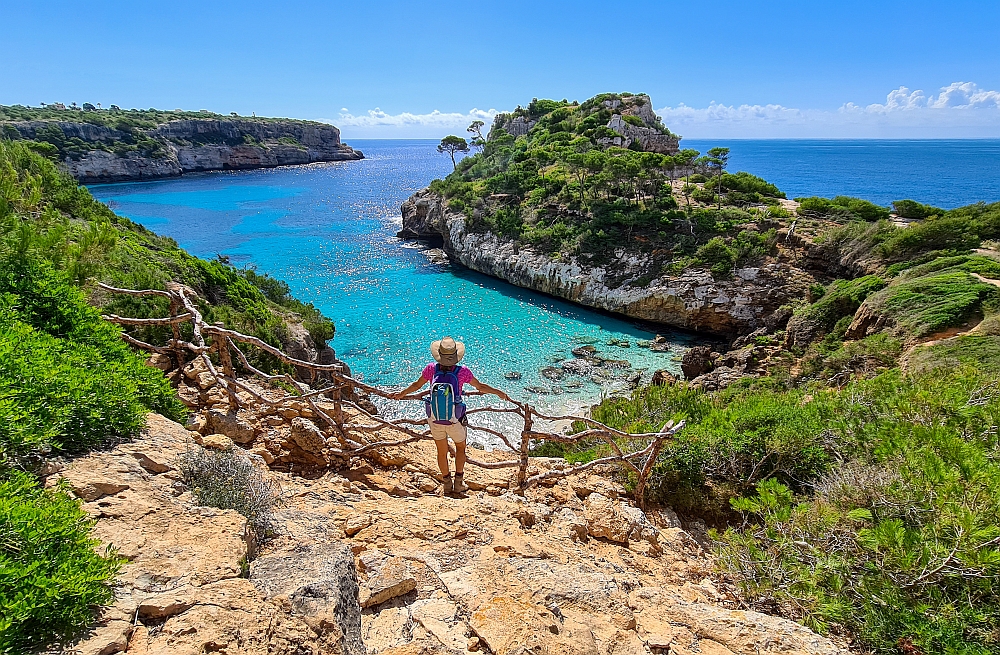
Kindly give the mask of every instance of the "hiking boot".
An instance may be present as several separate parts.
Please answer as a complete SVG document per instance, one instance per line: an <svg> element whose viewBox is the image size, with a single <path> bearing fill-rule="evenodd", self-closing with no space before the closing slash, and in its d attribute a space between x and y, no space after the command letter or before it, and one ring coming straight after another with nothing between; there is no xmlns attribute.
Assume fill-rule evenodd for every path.
<svg viewBox="0 0 1000 655"><path fill-rule="evenodd" d="M465 493L468 489L464 482L464 473L458 473L454 476L453 491L456 493Z"/></svg>
<svg viewBox="0 0 1000 655"><path fill-rule="evenodd" d="M446 476L442 476L443 488L445 494L451 494L454 490L454 485L453 480L451 475Z"/></svg>

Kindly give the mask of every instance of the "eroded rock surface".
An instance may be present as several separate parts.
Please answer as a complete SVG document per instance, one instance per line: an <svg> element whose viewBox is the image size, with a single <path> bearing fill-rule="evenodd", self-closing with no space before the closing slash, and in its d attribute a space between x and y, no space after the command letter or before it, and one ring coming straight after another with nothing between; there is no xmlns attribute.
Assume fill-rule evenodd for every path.
<svg viewBox="0 0 1000 655"><path fill-rule="evenodd" d="M96 535L130 559L121 573L116 603L78 650L89 655L128 653L374 654L553 653L607 655L669 653L828 655L843 652L830 641L787 619L731 609L734 599L712 581L712 561L703 550L704 534L695 526L684 527L668 509L646 513L634 506L608 469L595 469L586 475L551 479L518 495L511 491L511 470L466 470L471 492L452 497L419 490L436 466L434 445L421 442L387 449L374 458L311 479L273 471L267 473L283 490L273 521L274 534L249 565L244 518L234 512L198 507L180 482L175 458L192 446L195 433L153 414L143 437L131 444L76 460L50 478L64 477L98 520ZM535 458L530 466L536 472L563 466L558 459ZM502 453L472 452L477 459L504 458Z"/></svg>

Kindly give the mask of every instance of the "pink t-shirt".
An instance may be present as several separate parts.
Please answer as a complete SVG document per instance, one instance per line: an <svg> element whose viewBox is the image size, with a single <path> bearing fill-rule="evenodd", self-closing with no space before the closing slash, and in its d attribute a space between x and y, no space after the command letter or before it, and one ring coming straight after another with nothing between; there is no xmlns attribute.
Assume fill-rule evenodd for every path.
<svg viewBox="0 0 1000 655"><path fill-rule="evenodd" d="M470 383L475 379L470 369L465 366L460 366L457 375L460 384L464 385ZM436 365L435 363L429 363L422 372L422 378L428 382L432 381L435 373Z"/></svg>

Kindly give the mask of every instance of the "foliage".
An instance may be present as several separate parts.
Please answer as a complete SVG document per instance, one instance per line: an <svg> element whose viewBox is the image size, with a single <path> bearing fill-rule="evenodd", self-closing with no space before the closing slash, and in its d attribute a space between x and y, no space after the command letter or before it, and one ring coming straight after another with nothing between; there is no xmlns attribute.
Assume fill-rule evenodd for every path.
<svg viewBox="0 0 1000 655"><path fill-rule="evenodd" d="M805 306L796 312L795 321L809 324L814 327L814 332L818 334L828 333L842 318L853 316L865 299L870 295L884 288L887 284L881 277L869 275L851 280L839 279L830 284L818 300L810 305Z"/></svg>
<svg viewBox="0 0 1000 655"><path fill-rule="evenodd" d="M36 652L67 643L84 632L93 618L93 607L112 602L114 596L111 584L123 561L111 551L101 554L95 551L98 542L89 535L93 524L76 500L72 500L64 488L42 489L33 478L25 473L15 471L0 479L0 654Z"/></svg>
<svg viewBox="0 0 1000 655"><path fill-rule="evenodd" d="M673 442L665 446L651 476L650 491L655 498L685 513L697 514L712 520L725 519L729 513L725 504L731 496L753 488L757 482L774 476L799 488L829 469L831 456L824 443L825 424L832 418L827 398L807 399L804 392L794 391L778 394L767 388L738 384L714 396L686 386L653 386L635 392L629 399L608 399L592 411L594 418L619 429L635 432L655 432L669 419L686 418L688 425Z"/></svg>
<svg viewBox="0 0 1000 655"><path fill-rule="evenodd" d="M945 210L928 205L923 204L916 201L915 200L897 200L892 203L894 213L901 218L914 219L923 219L944 214Z"/></svg>
<svg viewBox="0 0 1000 655"><path fill-rule="evenodd" d="M621 115L624 122L670 134L668 130L638 107L648 102L647 97L628 94L601 94L581 104L537 99L509 114L499 114L479 153L461 160L448 178L432 182L430 189L444 197L450 210L466 214L468 227L474 231L493 231L549 253L580 255L595 264L607 260L620 247L654 253L653 270L693 254L712 239L719 236L730 242L737 234L737 224L726 212L687 203L682 211L669 182L691 172L693 167L717 176L719 169L709 170L709 159L697 164L698 151L686 150L670 155L608 146L609 140L620 135L609 127L614 115ZM734 179L733 197L743 192L738 205L752 204L753 200L781 195L775 187L751 175L739 173L734 176L723 175L723 182ZM716 203L715 193L697 187L695 202ZM507 129L521 133L528 124L528 133L515 137ZM743 223L754 220L749 214L742 215ZM722 150L712 161L723 162Z"/></svg>
<svg viewBox="0 0 1000 655"><path fill-rule="evenodd" d="M245 455L232 449L225 451L210 451L198 446L181 456L179 467L185 483L191 490L200 505L235 510L247 518L249 528L254 536L254 540L257 544L271 532L273 519L272 512L279 491Z"/></svg>
<svg viewBox="0 0 1000 655"><path fill-rule="evenodd" d="M162 289L170 281L183 282L199 294L199 308L208 322L224 322L230 327L254 335L275 346L281 346L288 337L287 320L301 320L320 348L333 334L333 324L313 306L292 298L287 284L249 269L237 269L218 261L206 261L187 254L171 239L159 236L116 214L23 142L0 141L0 258L22 258L30 256L50 262L55 269L66 273L75 284L86 284L93 277L119 287ZM92 299L110 313L140 317L163 316L168 310L162 299L96 295ZM275 370L279 363L254 350L248 354L254 364ZM135 329L134 335L144 340L165 338L162 328Z"/></svg>
<svg viewBox="0 0 1000 655"><path fill-rule="evenodd" d="M17 139L23 138L15 122L26 121L44 121L49 123L34 131L28 146L47 156L63 159L68 158L79 159L90 151L99 150L123 155L134 152L153 157L161 157L167 154L162 142L147 133L160 125L179 120L205 119L230 120L237 115L221 115L206 111L139 109L122 110L114 105L107 109L102 109L85 102L81 108L67 108L57 104L38 107L0 105L0 138ZM83 124L106 128L104 132L96 132L95 138L86 140L73 135L80 130L65 130L60 123ZM310 121L252 117L244 117L240 120L258 123L277 122L305 125ZM284 137L278 142L301 147L292 137ZM243 144L242 138L222 138L230 145ZM203 136L194 140L196 144L215 143Z"/></svg>
<svg viewBox="0 0 1000 655"><path fill-rule="evenodd" d="M746 599L755 605L784 609L819 631L846 629L863 645L878 653L897 653L898 644L911 644L915 652L986 654L1000 648L1000 602L996 587L1000 569L1000 468L991 453L998 447L996 427L1000 412L996 378L986 378L968 368L946 376L905 378L895 371L852 384L839 398L838 418L830 427L849 459L816 482L814 493L799 497L777 479L759 482L756 493L733 501L733 506L753 520L744 528L731 528L718 537L717 555L721 569L735 576Z"/></svg>
<svg viewBox="0 0 1000 655"><path fill-rule="evenodd" d="M468 142L464 138L453 135L450 135L443 138L437 147L438 153L447 153L450 155L454 168L458 168L454 157L456 153L467 153L470 149Z"/></svg>
<svg viewBox="0 0 1000 655"><path fill-rule="evenodd" d="M943 267L934 267L940 260L904 272L885 289L874 294L864 302L868 312L888 319L898 332L913 337L920 337L935 333L947 328L962 325L995 306L1000 299L1000 290L991 284L982 282L964 269L984 264L996 268L1000 268L998 264L984 258L947 258ZM967 260L957 265L946 265L956 260Z"/></svg>
<svg viewBox="0 0 1000 655"><path fill-rule="evenodd" d="M126 440L138 433L150 409L181 421L186 412L160 371L149 367L121 341L119 329L100 319L98 312L87 304L82 294L44 262L29 260L0 262L0 469L30 466L39 456L50 452L77 453L115 441Z"/></svg>
<svg viewBox="0 0 1000 655"><path fill-rule="evenodd" d="M908 357L908 369L915 373L944 372L956 370L963 367L975 367L984 373L993 374L1000 374L1000 338L995 334L982 334L977 330L976 334L963 335L954 339L919 347Z"/></svg>
<svg viewBox="0 0 1000 655"><path fill-rule="evenodd" d="M800 204L798 210L799 214L805 216L821 216L839 220L859 220L871 222L888 219L891 215L888 209L862 199L846 196L838 196L831 199L816 197L795 198Z"/></svg>

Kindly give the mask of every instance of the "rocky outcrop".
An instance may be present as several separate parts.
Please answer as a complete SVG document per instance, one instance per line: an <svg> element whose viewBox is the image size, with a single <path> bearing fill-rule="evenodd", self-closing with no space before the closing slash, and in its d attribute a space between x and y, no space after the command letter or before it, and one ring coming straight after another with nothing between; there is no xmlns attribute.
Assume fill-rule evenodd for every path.
<svg viewBox="0 0 1000 655"><path fill-rule="evenodd" d="M806 271L785 263L774 263L738 269L731 279L718 279L705 269L690 269L676 275L662 274L649 255L619 250L614 253L613 263L605 266L592 266L579 259L562 257L558 260L495 234L470 231L464 215L447 211L440 197L426 190L413 194L402 206L403 222L399 237L432 240L440 243L452 262L522 287L559 297L584 305L642 320L730 337L750 332L769 323L772 316L791 301L805 296L815 278Z"/></svg>
<svg viewBox="0 0 1000 655"><path fill-rule="evenodd" d="M167 122L152 129L129 132L110 127L63 121L19 121L3 123L3 127L17 132L21 138L51 141L53 127L61 132L64 139L78 139L94 144L94 149L79 158L66 158L65 163L71 175L85 183L109 182L170 177L193 171L238 170L311 163L361 159L363 154L341 143L339 129L331 125L295 120L235 119L192 119ZM137 133L159 145L155 151L133 150L116 154L115 144L135 143Z"/></svg>
<svg viewBox="0 0 1000 655"><path fill-rule="evenodd" d="M157 415L150 415L142 437L129 444L83 457L50 474L48 485L64 479L96 522L95 536L128 559L117 581L115 604L103 612L96 628L73 648L83 655L195 653L375 655L491 653L513 655L536 653L631 655L698 652L737 655L843 655L836 644L787 619L732 609L735 598L712 579L712 561L701 545L707 537L701 524L684 525L668 509L646 512L633 505L607 465L512 493L511 469L467 469L470 492L453 497L419 490L436 466L435 446L425 440L380 451L380 463L355 460L349 467L311 479L268 470L250 453L230 444L236 454L253 459L281 493L268 542L250 545L245 519L234 511L199 507L177 469L177 462L199 436ZM566 465L558 459L531 458L532 474ZM475 451L472 456L488 461L503 454ZM393 441L401 435L388 429L379 437Z"/></svg>

